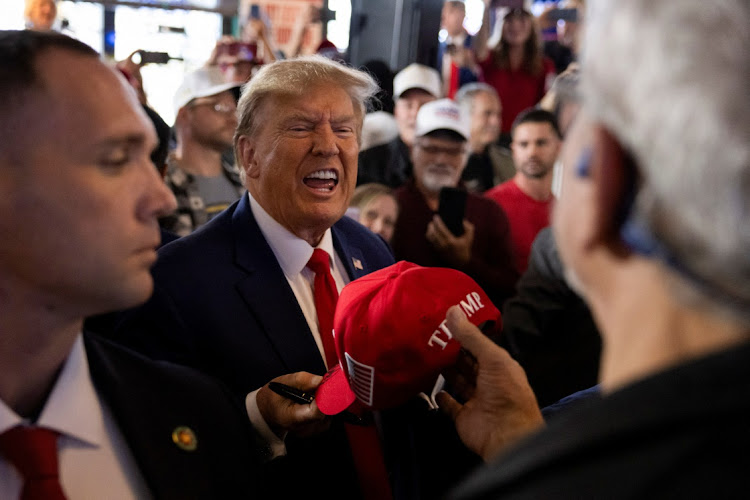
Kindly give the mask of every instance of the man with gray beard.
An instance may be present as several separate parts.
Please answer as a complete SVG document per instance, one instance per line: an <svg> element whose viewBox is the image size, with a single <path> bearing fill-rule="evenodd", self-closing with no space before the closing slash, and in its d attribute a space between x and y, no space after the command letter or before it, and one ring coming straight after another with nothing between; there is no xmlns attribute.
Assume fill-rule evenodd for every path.
<svg viewBox="0 0 750 500"><path fill-rule="evenodd" d="M750 436L747 418L750 407L750 101L747 96L750 62L746 52L750 42L750 4L746 0L614 1L587 2L581 69L582 107L567 134L561 155L563 184L553 210L552 227L565 273L590 308L604 340L599 378L600 395L544 424L522 369L455 310L449 311L446 326L465 349L477 356L476 385L463 405L440 393L437 398L441 408L453 417L464 442L490 462L447 499L590 498L738 498L747 496ZM677 37L664 35L670 26L689 26Z"/></svg>
<svg viewBox="0 0 750 500"><path fill-rule="evenodd" d="M452 234L438 213L440 193L443 188L464 188L460 180L469 155L467 142L470 135L470 118L450 99L443 99L422 105L417 117L415 142L410 156L414 167L412 178L396 192L402 215L397 222L392 242L396 260L405 260L425 266L454 268L468 274L480 284L498 307L512 294L518 275L513 266L508 219L501 208L492 201L471 193L467 193L463 219L463 235Z"/></svg>

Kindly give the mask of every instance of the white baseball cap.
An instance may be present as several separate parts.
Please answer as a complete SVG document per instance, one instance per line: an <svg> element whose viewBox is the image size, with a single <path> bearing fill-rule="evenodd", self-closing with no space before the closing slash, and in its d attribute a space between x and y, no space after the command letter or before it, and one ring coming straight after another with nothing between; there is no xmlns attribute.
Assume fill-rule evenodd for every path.
<svg viewBox="0 0 750 500"><path fill-rule="evenodd" d="M205 66L186 74L182 83L176 92L173 100L175 113L195 98L212 96L233 88L239 87L242 84L235 82L227 82L221 70L216 66Z"/></svg>
<svg viewBox="0 0 750 500"><path fill-rule="evenodd" d="M469 140L471 128L470 118L453 100L446 98L429 102L425 104L419 109L416 120L415 134L417 138L438 130L449 130L457 133L466 140Z"/></svg>
<svg viewBox="0 0 750 500"><path fill-rule="evenodd" d="M393 81L394 94L394 98L398 98L406 91L415 88L423 90L437 98L442 97L442 85L440 75L436 69L417 63L413 63L408 66L396 74Z"/></svg>

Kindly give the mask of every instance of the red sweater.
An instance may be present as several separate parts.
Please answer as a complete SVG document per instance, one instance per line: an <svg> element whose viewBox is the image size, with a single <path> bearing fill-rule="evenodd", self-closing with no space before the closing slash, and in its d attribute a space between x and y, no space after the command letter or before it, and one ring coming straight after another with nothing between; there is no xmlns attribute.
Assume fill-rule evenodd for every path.
<svg viewBox="0 0 750 500"><path fill-rule="evenodd" d="M488 57L479 63L483 73L482 79L497 90L502 106L502 122L501 129L502 133L509 134L514 120L519 113L525 109L536 105L545 94L548 89L548 78L550 81L555 74L554 63L548 58L543 58L543 70L537 75L532 75L523 70L512 71L508 69L500 69L495 66L492 52Z"/></svg>
<svg viewBox="0 0 750 500"><path fill-rule="evenodd" d="M513 178L487 191L485 196L495 201L502 207L506 214L509 222L511 242L515 258L517 271L522 274L526 270L532 243L540 230L549 225L550 221L550 210L553 198L546 201L537 201L526 194L519 188Z"/></svg>

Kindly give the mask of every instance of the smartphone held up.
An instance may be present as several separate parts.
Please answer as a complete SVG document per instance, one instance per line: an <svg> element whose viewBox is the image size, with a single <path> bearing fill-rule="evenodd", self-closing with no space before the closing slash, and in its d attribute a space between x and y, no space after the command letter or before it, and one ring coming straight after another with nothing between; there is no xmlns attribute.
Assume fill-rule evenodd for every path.
<svg viewBox="0 0 750 500"><path fill-rule="evenodd" d="M461 236L464 232L463 222L467 197L467 193L464 189L453 187L446 187L441 189L439 196L438 214L450 231L456 236Z"/></svg>

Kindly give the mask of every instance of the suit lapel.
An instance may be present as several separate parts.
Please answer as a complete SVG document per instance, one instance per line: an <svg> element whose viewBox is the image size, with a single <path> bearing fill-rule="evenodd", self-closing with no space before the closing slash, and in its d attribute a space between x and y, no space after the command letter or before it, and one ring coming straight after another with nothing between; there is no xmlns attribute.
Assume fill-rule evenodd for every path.
<svg viewBox="0 0 750 500"><path fill-rule="evenodd" d="M334 248L341 260L345 268L351 282L352 281L373 271L368 269L367 262L360 248L351 243L344 232L339 227L338 223L332 227L332 232Z"/></svg>
<svg viewBox="0 0 750 500"><path fill-rule="evenodd" d="M93 383L100 398L108 406L146 484L155 498L225 498L229 491L246 482L252 489L253 478L246 481L232 479L234 483L227 483L223 470L229 478L243 470L259 479L264 472L259 471L261 447L249 440L251 433L241 407L234 405L223 390L210 379L185 367L152 361L133 352L92 335L84 334L87 358ZM189 439L195 439L195 447L179 446L173 434L181 430ZM247 498L248 492L232 491L239 497ZM225 464L215 467L216 460L226 460Z"/></svg>
<svg viewBox="0 0 750 500"><path fill-rule="evenodd" d="M235 264L246 272L247 276L236 284L236 288L260 325L261 333L265 335L290 373L303 370L315 373L325 373L325 366L320 356L315 357L316 362L311 362L310 352L318 353L318 349L303 313L272 251L253 216L247 196L243 196L232 218L232 231L234 236L235 254Z"/></svg>

